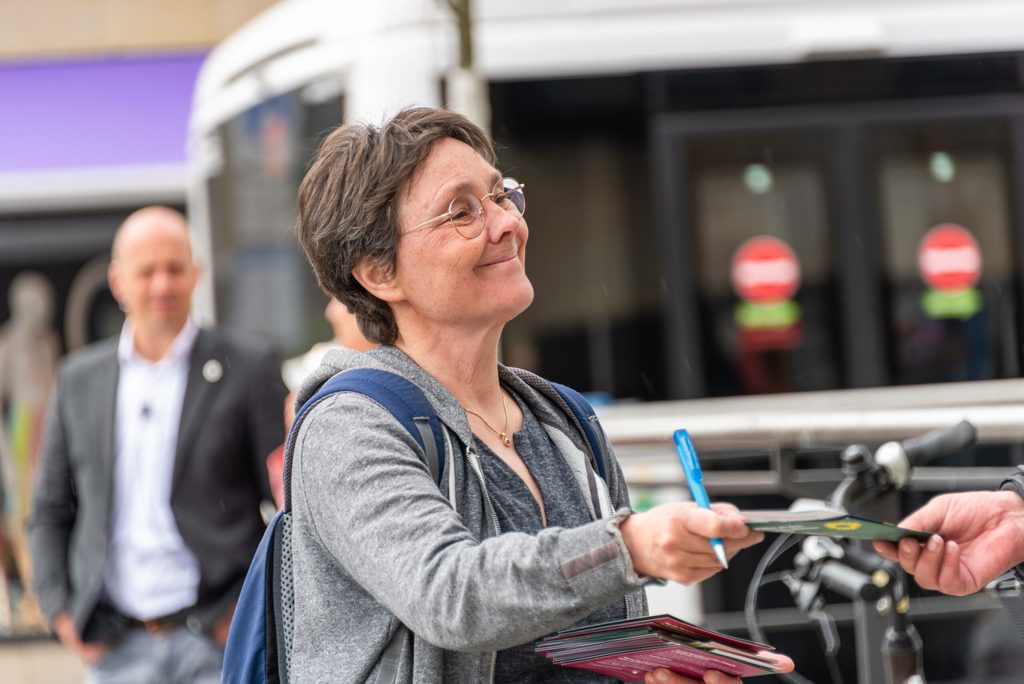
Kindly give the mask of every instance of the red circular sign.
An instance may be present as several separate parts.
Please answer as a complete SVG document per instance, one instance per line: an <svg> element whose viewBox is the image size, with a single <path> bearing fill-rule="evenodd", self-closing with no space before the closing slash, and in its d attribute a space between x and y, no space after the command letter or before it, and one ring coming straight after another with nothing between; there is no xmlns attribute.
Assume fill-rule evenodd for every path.
<svg viewBox="0 0 1024 684"><path fill-rule="evenodd" d="M961 226L950 223L936 225L923 236L918 248L918 266L923 280L933 289L942 291L961 290L973 287L980 278L982 262L979 246L971 233Z"/></svg>
<svg viewBox="0 0 1024 684"><path fill-rule="evenodd" d="M798 290L800 282L800 270L799 263L793 251L788 244L777 238L763 235L753 237L743 242L733 255L731 269L733 287L738 295L744 300L761 303L786 301L792 298Z"/></svg>

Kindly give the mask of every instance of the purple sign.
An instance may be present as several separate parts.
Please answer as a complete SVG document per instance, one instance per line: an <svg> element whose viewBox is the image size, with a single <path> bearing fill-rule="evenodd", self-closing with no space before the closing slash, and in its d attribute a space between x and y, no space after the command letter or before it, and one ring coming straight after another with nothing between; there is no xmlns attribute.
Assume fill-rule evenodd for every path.
<svg viewBox="0 0 1024 684"><path fill-rule="evenodd" d="M0 172L49 170L88 167L180 163L185 160L186 131L196 77L206 53L110 57L70 61L0 64Z"/></svg>

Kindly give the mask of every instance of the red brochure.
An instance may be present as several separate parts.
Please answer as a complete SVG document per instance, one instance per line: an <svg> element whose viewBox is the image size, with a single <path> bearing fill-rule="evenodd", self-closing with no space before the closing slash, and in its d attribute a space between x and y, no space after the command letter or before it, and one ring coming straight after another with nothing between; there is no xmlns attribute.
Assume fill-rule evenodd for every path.
<svg viewBox="0 0 1024 684"><path fill-rule="evenodd" d="M733 676L746 677L791 671L794 665L788 657L772 652L771 646L723 634L694 625L669 615L661 615L617 621L561 631L540 641L535 649L557 664L591 671L615 677L624 681L641 681L645 673L661 666L684 675L700 678L705 671L713 669Z"/></svg>

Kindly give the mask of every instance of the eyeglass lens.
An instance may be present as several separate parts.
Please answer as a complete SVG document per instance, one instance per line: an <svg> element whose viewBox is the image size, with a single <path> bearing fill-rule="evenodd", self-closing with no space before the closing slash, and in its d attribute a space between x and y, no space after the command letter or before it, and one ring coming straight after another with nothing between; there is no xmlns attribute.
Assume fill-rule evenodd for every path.
<svg viewBox="0 0 1024 684"><path fill-rule="evenodd" d="M471 194L464 194L453 199L449 208L449 218L456 230L465 237L472 238L480 234L483 225L477 225L477 220L484 211L480 199ZM522 216L525 210L525 197L523 186L513 178L503 178L496 185L489 197L497 204L507 211Z"/></svg>
<svg viewBox="0 0 1024 684"><path fill-rule="evenodd" d="M510 201L520 215L524 214L525 210L525 199L524 186L516 180L512 178L503 178L499 183L500 190L498 194L503 195Z"/></svg>

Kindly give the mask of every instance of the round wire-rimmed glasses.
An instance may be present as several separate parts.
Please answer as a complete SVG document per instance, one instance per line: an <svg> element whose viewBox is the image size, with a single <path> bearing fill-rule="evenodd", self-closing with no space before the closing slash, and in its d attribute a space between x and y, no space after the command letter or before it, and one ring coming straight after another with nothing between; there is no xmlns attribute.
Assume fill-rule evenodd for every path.
<svg viewBox="0 0 1024 684"><path fill-rule="evenodd" d="M476 238L483 231L484 221L480 220L483 213L483 201L488 199L520 219L525 211L525 185L510 177L504 177L497 182L491 192L479 198L469 193L459 194L451 200L447 212L409 228L404 234L445 221L450 222L458 233L468 239Z"/></svg>

